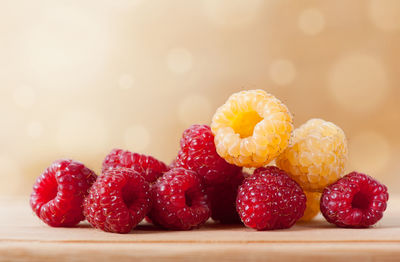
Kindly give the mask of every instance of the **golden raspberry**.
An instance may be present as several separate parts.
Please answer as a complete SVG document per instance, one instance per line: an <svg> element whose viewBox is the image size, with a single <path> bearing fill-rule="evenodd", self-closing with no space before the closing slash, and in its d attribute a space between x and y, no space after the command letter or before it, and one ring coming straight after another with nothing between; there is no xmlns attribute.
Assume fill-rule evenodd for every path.
<svg viewBox="0 0 400 262"><path fill-rule="evenodd" d="M307 222L311 220L316 216L317 216L320 211L320 203L321 193L315 192L310 192L304 191L305 194L307 199L306 204L306 208L303 217L298 221L302 221Z"/></svg>
<svg viewBox="0 0 400 262"><path fill-rule="evenodd" d="M320 192L327 186L335 182L344 174L346 161L348 157L347 142L345 135L341 128L330 122L319 119L312 119L295 130L289 146L276 160L277 166L289 173L290 176L299 183L302 188L307 191Z"/></svg>
<svg viewBox="0 0 400 262"><path fill-rule="evenodd" d="M228 162L237 166L252 167L260 167L265 165L278 156L288 145L292 130L293 130L292 117L287 107L280 101L272 95L262 90L250 90L236 93L230 96L225 104L218 109L212 119L211 129L215 136L215 142L217 153Z"/></svg>

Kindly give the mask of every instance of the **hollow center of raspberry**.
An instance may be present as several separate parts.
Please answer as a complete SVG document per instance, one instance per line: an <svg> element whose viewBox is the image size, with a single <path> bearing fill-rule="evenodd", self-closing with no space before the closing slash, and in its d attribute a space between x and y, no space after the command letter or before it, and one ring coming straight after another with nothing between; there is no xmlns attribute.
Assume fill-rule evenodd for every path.
<svg viewBox="0 0 400 262"><path fill-rule="evenodd" d="M186 206L191 207L193 203L192 202L192 195L191 197L190 192L185 192L185 202Z"/></svg>
<svg viewBox="0 0 400 262"><path fill-rule="evenodd" d="M122 197L125 204L128 208L130 208L132 204L136 201L137 197L135 192L132 190L132 186L128 185L126 185L122 190Z"/></svg>
<svg viewBox="0 0 400 262"><path fill-rule="evenodd" d="M247 112L243 112L238 114L232 122L232 126L233 130L241 136L241 138L244 138L252 136L254 128L262 119L259 114L255 111L251 111Z"/></svg>
<svg viewBox="0 0 400 262"><path fill-rule="evenodd" d="M58 184L54 176L51 176L47 181L46 186L39 189L41 194L42 201L45 203L50 201L57 197L58 189Z"/></svg>
<svg viewBox="0 0 400 262"><path fill-rule="evenodd" d="M357 193L356 193L353 198L352 202L352 206L353 208L357 208L363 210L368 209L370 205L370 199L368 195L361 191Z"/></svg>

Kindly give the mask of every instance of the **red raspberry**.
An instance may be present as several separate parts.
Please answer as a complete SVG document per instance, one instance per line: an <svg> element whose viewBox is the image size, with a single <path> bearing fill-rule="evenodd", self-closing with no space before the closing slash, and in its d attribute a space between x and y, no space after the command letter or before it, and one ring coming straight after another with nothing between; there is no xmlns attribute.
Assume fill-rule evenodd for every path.
<svg viewBox="0 0 400 262"><path fill-rule="evenodd" d="M246 226L260 230L265 230L289 228L294 225L296 221L300 219L303 215L306 207L306 197L301 187L282 170L276 167L272 167L261 168L257 169L252 176L248 177L239 188L237 199L237 210L243 222Z"/></svg>
<svg viewBox="0 0 400 262"><path fill-rule="evenodd" d="M211 216L213 220L218 221L225 224L240 223L241 221L239 216L236 210L236 200L238 189L244 179L244 174L241 172L239 172L229 180L223 183L218 184L213 186L209 186L206 190L208 198L210 202L211 210Z"/></svg>
<svg viewBox="0 0 400 262"><path fill-rule="evenodd" d="M155 224L169 229L188 230L199 226L207 221L210 216L210 210L207 198L202 183L201 179L195 172L181 168L175 168L164 174L152 187L153 207L149 215L150 220Z"/></svg>
<svg viewBox="0 0 400 262"><path fill-rule="evenodd" d="M40 219L49 225L55 227L65 227L74 226L84 219L82 204L85 197L88 193L88 190L97 178L96 174L91 170L87 168L81 163L76 161L62 159L54 162L44 171L42 175L38 177L33 187L33 191L30 197L30 204L33 210Z"/></svg>
<svg viewBox="0 0 400 262"><path fill-rule="evenodd" d="M166 164L158 160L153 157L131 152L118 149L113 149L105 158L103 162L102 171L104 172L111 169L120 167L125 168L129 168L133 169L137 172L144 176L147 182L151 183L156 181L158 177L163 176L161 175L169 170Z"/></svg>
<svg viewBox="0 0 400 262"><path fill-rule="evenodd" d="M131 169L123 168L118 168L112 170L106 171L92 186L87 197L84 202L84 213L88 221L91 225L104 231L116 233L128 233L142 220L151 208L151 201L150 188L148 182L137 172Z"/></svg>
<svg viewBox="0 0 400 262"><path fill-rule="evenodd" d="M180 141L181 147L176 160L176 166L192 170L196 172L203 177L207 186L217 184L229 179L233 175L240 171L239 167L229 164L217 154L214 142L214 137L209 126L205 125L192 125L190 128L185 130Z"/></svg>
<svg viewBox="0 0 400 262"><path fill-rule="evenodd" d="M335 224L340 227L345 227L364 228L373 225L382 218L383 213L386 209L387 203L389 197L386 186L380 183L371 177L362 173L352 172L331 185L324 189L321 199L320 208L322 213L328 222Z"/></svg>

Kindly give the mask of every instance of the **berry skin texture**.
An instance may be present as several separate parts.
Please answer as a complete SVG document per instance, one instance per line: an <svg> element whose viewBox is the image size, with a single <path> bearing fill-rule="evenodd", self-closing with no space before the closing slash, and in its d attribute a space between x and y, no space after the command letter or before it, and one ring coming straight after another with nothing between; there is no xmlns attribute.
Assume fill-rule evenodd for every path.
<svg viewBox="0 0 400 262"><path fill-rule="evenodd" d="M380 183L371 177L362 173L352 172L328 187L323 192L320 205L321 211L328 222L335 224L340 227L361 228L365 228L375 224L381 219L386 208L389 197L386 186Z"/></svg>
<svg viewBox="0 0 400 262"><path fill-rule="evenodd" d="M164 163L158 160L153 157L131 152L118 149L113 149L105 158L103 162L102 168L102 172L112 169L117 168L130 168L134 170L144 176L147 182L151 183L156 181L158 177L169 170L168 166Z"/></svg>
<svg viewBox="0 0 400 262"><path fill-rule="evenodd" d="M91 188L89 194L85 200L84 205L84 213L89 223L94 227L107 232L118 233L129 233L145 216L149 211L151 207L151 202L150 187L147 181L137 172L131 169L123 168L118 168L106 171L103 175L98 178Z"/></svg>
<svg viewBox="0 0 400 262"><path fill-rule="evenodd" d="M75 225L84 220L83 209L82 205L85 197L88 193L89 188L93 184L97 177L95 173L86 167L82 163L72 160L62 159L54 162L44 171L42 175L38 177L33 187L33 191L30 197L30 204L32 209L39 218L50 226L57 227L70 227Z"/></svg>
<svg viewBox="0 0 400 262"><path fill-rule="evenodd" d="M232 176L240 172L241 168L228 163L217 154L214 142L214 137L209 126L205 125L193 125L184 131L180 142L181 148L176 159L175 166L195 171L199 175L204 178L206 186L210 186L222 183L225 181L229 181Z"/></svg>
<svg viewBox="0 0 400 262"><path fill-rule="evenodd" d="M250 167L262 167L269 163L285 150L289 143L290 136L293 129L292 116L287 107L278 99L262 90L250 90L236 93L230 96L224 105L217 110L213 117L211 127L212 131L215 136L215 143L218 154L228 162L237 166Z"/></svg>
<svg viewBox="0 0 400 262"><path fill-rule="evenodd" d="M151 221L156 225L162 226L167 229L180 230L189 230L193 228L198 227L206 222L210 216L210 210L208 200L202 183L202 179L193 171L180 168L176 168L167 172L155 183L152 186L153 207L148 215Z"/></svg>
<svg viewBox="0 0 400 262"><path fill-rule="evenodd" d="M303 217L301 217L299 221L306 222L310 221L317 216L320 211L320 203L321 193L315 192L304 192L306 196L307 199L306 204L306 208Z"/></svg>
<svg viewBox="0 0 400 262"><path fill-rule="evenodd" d="M253 175L245 179L243 183L239 188L237 199L237 210L243 223L248 227L260 230L264 230L283 229L292 227L303 215L306 207L306 197L301 187L282 170L276 167L271 166L264 168L258 168Z"/></svg>
<svg viewBox="0 0 400 262"><path fill-rule="evenodd" d="M169 170L175 168L176 166L176 159L175 159L172 161L171 162L168 166Z"/></svg>
<svg viewBox="0 0 400 262"><path fill-rule="evenodd" d="M325 187L335 182L344 175L345 166L348 158L347 140L343 131L339 127L332 123L319 119L312 119L295 130L289 146L277 159L276 163L278 167L286 171L305 191L318 192L322 192Z"/></svg>
<svg viewBox="0 0 400 262"><path fill-rule="evenodd" d="M217 221L223 224L233 224L240 223L241 220L236 210L236 200L238 189L247 174L245 176L242 172L238 172L236 175L232 176L230 180L216 185L207 187L206 191L210 202L211 208L211 218L215 221Z"/></svg>

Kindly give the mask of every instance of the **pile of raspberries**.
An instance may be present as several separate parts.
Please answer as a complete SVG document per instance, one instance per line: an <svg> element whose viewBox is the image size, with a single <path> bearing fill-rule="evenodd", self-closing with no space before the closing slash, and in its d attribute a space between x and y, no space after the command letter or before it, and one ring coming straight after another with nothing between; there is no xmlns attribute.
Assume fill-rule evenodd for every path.
<svg viewBox="0 0 400 262"><path fill-rule="evenodd" d="M292 227L303 215L306 207L306 196L301 187L282 170L274 166L262 167L257 169L250 175L237 166L228 163L217 154L212 133L208 125L193 125L183 133L180 143L180 150L175 160L169 166L153 157L118 149L114 149L106 156L102 165L102 174L98 176L80 162L62 159L54 162L36 181L30 199L30 205L37 216L48 225L55 227L71 227L86 219L94 227L107 232L120 233L128 233L144 219L158 227L173 230L188 230L199 227L210 218L219 223L243 223L245 226L259 230L283 229ZM387 188L369 176L354 171L323 190L320 203L321 212L327 221L341 227L363 228L374 224L382 218L388 198Z"/></svg>

